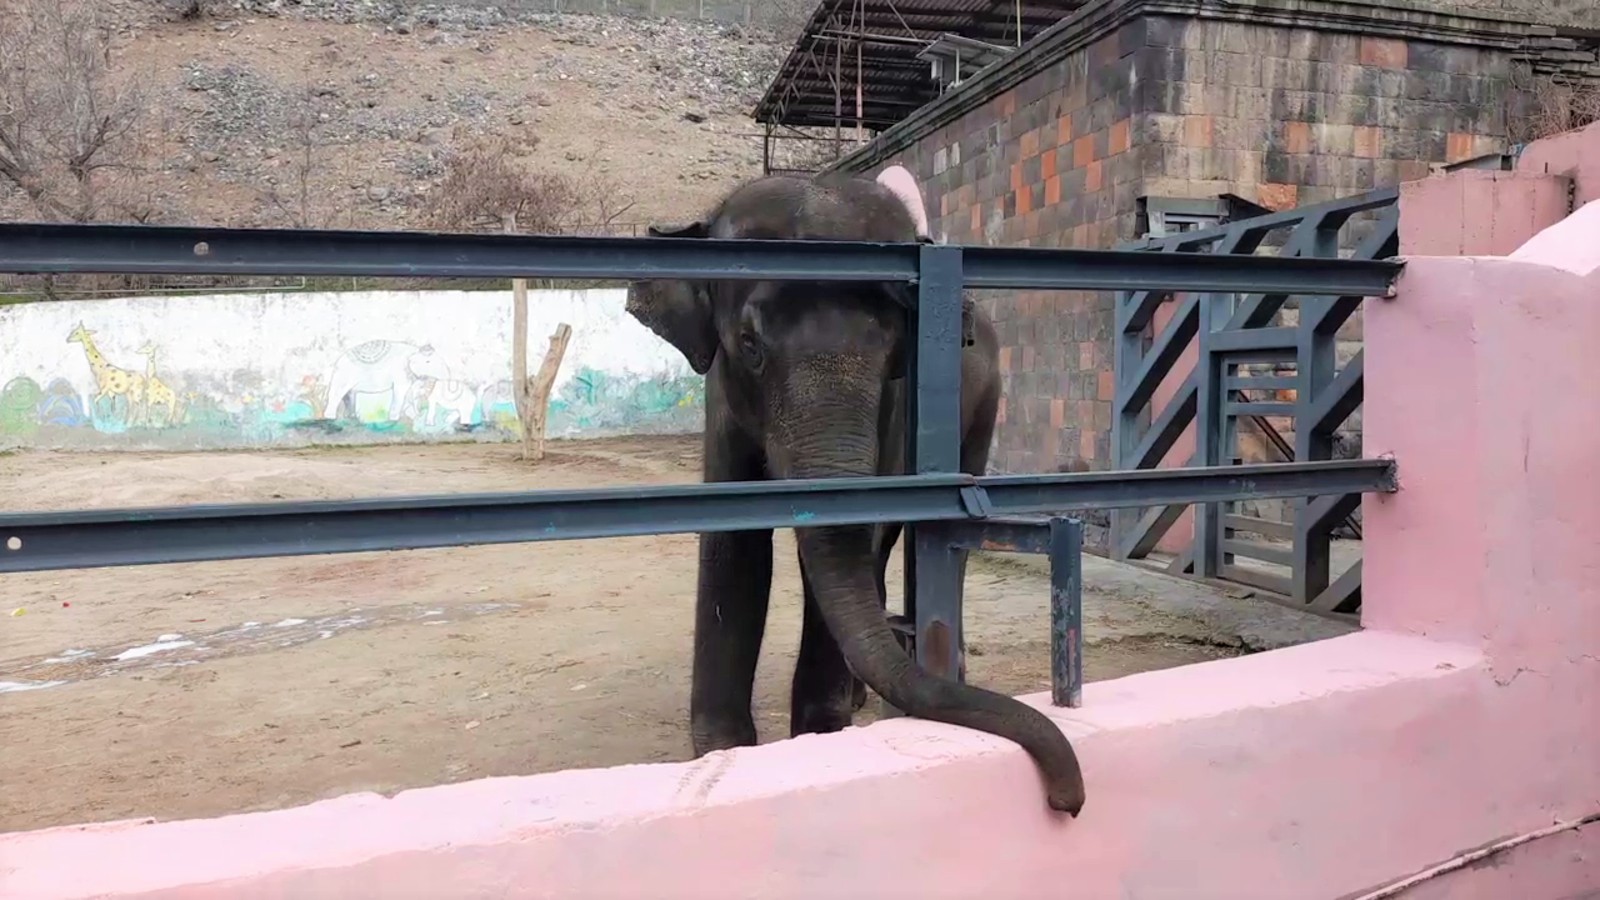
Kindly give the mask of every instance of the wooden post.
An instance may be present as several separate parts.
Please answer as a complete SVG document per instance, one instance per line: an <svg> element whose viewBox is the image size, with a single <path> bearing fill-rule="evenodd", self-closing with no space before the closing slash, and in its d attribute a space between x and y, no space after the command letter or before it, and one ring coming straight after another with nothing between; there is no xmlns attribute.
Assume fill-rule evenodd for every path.
<svg viewBox="0 0 1600 900"><path fill-rule="evenodd" d="M528 395L528 359L527 336L528 325L527 280L513 277L513 341L512 380L514 404L523 439L523 458L527 460L531 446L527 424L530 420L531 412L530 399ZM516 218L513 214L505 217L503 225L506 233L516 233Z"/></svg>
<svg viewBox="0 0 1600 900"><path fill-rule="evenodd" d="M565 352L570 341L572 330L569 324L561 323L549 339L549 347L537 375L524 386L529 396L530 417L523 422L524 444L524 459L530 459L528 447L532 447L531 460L536 461L543 459L545 451L546 430L550 397Z"/></svg>

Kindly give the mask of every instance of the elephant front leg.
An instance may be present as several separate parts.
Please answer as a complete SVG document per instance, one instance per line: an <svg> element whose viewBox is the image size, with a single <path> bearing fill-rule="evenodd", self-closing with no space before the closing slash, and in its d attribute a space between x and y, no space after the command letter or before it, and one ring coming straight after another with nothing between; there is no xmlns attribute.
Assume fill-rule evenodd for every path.
<svg viewBox="0 0 1600 900"><path fill-rule="evenodd" d="M802 559L800 566L805 597L803 614L801 643L791 690L791 736L809 733L828 733L841 730L852 723L853 712L861 707L853 702L853 686L860 685L864 696L865 685L853 676L837 643L828 629L817 606L814 592Z"/></svg>
<svg viewBox="0 0 1600 900"><path fill-rule="evenodd" d="M696 757L715 750L756 744L757 734L752 714L753 684L766 622L772 567L772 530L701 534L690 710L693 748Z"/></svg>

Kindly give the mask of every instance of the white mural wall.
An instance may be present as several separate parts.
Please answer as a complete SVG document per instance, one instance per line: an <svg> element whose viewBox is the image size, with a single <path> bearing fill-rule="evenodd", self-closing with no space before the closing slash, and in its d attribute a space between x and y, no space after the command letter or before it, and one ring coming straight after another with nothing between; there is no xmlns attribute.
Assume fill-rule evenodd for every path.
<svg viewBox="0 0 1600 900"><path fill-rule="evenodd" d="M511 389L511 294L509 290L230 294L33 303L0 307L0 448L241 448L312 443L515 438L516 421ZM679 353L624 312L626 290L530 290L529 368L536 369L559 322L574 330L552 397L549 428L551 438L698 431L703 417L702 383Z"/></svg>

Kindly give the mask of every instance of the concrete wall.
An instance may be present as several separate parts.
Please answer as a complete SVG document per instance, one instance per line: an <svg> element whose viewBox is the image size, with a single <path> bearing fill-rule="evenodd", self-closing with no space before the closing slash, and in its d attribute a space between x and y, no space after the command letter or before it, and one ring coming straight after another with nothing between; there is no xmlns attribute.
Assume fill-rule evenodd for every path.
<svg viewBox="0 0 1600 900"><path fill-rule="evenodd" d="M697 761L489 779L383 796L356 794L300 808L210 820L112 823L0 836L0 894L11 900L59 898L608 897L1043 897L1286 900L1358 897L1431 870L1441 873L1386 896L1571 898L1600 889L1600 828L1575 826L1600 819L1600 588L1592 540L1600 525L1590 477L1600 450L1600 358L1589 345L1600 330L1600 202L1532 240L1518 258L1412 258L1393 301L1370 301L1366 455L1397 458L1401 490L1368 501L1364 631L1307 645L1088 684L1081 710L1052 709L1045 694L1028 695L1074 739L1088 782L1088 804L1076 820L1049 814L1034 765L1015 745L975 732L908 718L709 755ZM1515 846L1473 866L1469 853L1499 842ZM919 851L915 864L893 865L911 839Z"/></svg>
<svg viewBox="0 0 1600 900"><path fill-rule="evenodd" d="M265 447L324 442L421 441L515 438L517 429L511 390L511 292L434 291L178 296L26 304L0 307L0 447L205 449ZM549 434L554 437L699 430L702 414L702 383L678 353L625 313L625 289L530 292L529 367L536 371L558 322L571 324L574 332L551 401ZM140 383L152 372L160 386L146 398Z"/></svg>
<svg viewBox="0 0 1600 900"><path fill-rule="evenodd" d="M1586 128L1532 142L1520 150L1513 171L1463 169L1407 183L1401 186L1401 255L1508 255L1544 229L1566 217L1573 207L1600 198L1600 122Z"/></svg>
<svg viewBox="0 0 1600 900"><path fill-rule="evenodd" d="M843 167L871 171L897 161L923 183L936 238L961 243L1099 248L1138 237L1138 197L1212 198L1229 192L1272 209L1285 209L1425 177L1431 165L1507 149L1507 103L1514 57L1530 36L1526 21L1469 18L1390 4L1247 0L1207 9L1204 18L1187 16L1149 0L1102 0L1090 3L1024 49L909 118L845 161ZM1052 471L1078 466L1110 467L1112 297L1084 292L1024 292L989 299L1002 339L1006 402L992 460L998 471ZM1341 331L1349 355L1362 334L1360 314ZM1363 223L1355 222L1348 237L1359 240Z"/></svg>

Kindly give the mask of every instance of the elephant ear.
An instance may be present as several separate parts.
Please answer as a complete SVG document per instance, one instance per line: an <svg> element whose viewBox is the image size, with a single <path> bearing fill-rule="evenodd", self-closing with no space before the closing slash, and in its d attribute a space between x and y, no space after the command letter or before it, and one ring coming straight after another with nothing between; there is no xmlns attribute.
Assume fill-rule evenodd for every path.
<svg viewBox="0 0 1600 900"><path fill-rule="evenodd" d="M709 369L717 349L717 336L712 318L708 287L702 282L680 280L633 281L629 286L626 309L635 319L680 351L697 374L704 375ZM709 229L704 221L696 221L684 226L670 227L649 226L649 237L695 239L708 237Z"/></svg>

